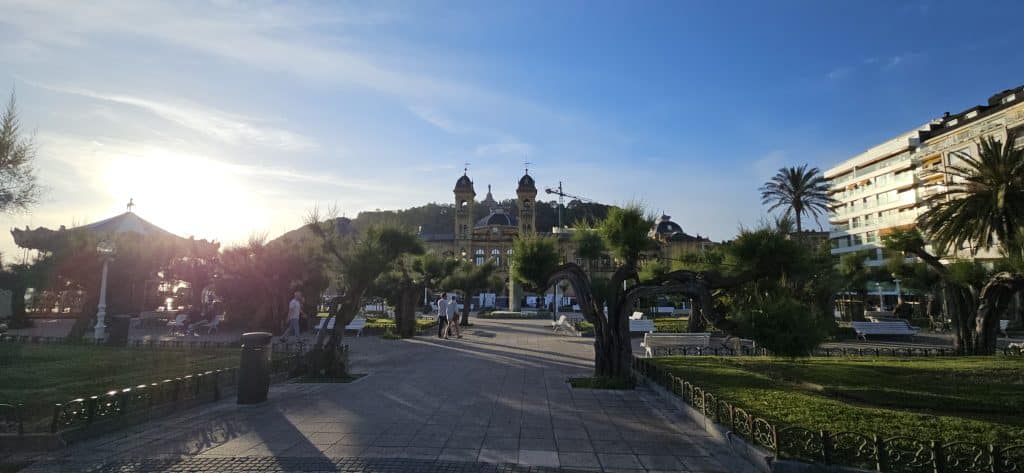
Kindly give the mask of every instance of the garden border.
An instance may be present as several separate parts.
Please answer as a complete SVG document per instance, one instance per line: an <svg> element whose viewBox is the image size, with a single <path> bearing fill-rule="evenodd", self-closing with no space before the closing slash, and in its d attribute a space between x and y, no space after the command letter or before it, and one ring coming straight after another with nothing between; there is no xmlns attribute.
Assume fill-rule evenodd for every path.
<svg viewBox="0 0 1024 473"><path fill-rule="evenodd" d="M999 445L957 441L946 443L933 440L927 441L905 436L887 437L874 433L816 431L796 426L779 427L766 420L660 368L649 359L633 356L634 372L662 391L667 391L689 408L686 412L712 434L728 440L738 436L748 448L742 453L757 465L764 465L771 471L789 472L808 471L860 472L999 473L1015 472L1024 469L1024 444Z"/></svg>

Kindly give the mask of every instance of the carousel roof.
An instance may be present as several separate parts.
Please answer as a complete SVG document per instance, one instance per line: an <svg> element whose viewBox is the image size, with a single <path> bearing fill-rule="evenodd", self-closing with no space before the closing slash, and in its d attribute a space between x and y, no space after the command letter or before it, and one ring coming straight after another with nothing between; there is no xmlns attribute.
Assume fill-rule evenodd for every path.
<svg viewBox="0 0 1024 473"><path fill-rule="evenodd" d="M57 230L53 230L43 227L32 229L12 229L11 233L16 244L22 248L42 250L52 250L61 246L66 238L73 234L87 234L94 235L102 239L127 234L135 234L148 239L170 241L177 243L196 242L194 239L181 237L163 229L129 211L114 217L69 229L62 226ZM212 245L220 246L216 243L208 242ZM205 243L207 240L198 240Z"/></svg>

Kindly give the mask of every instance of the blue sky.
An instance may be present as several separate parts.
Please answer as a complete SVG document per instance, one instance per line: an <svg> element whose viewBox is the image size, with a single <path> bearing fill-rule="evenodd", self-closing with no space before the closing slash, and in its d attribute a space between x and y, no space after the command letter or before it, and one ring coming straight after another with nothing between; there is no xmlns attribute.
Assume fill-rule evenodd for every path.
<svg viewBox="0 0 1024 473"><path fill-rule="evenodd" d="M609 203L642 202L653 212L668 212L686 231L723 239L732 237L740 224L755 225L764 213L756 188L780 166L807 163L826 168L930 119L984 102L990 94L1024 83L1024 65L1009 17L1020 8L1012 2L565 2L313 3L0 0L0 84L16 87L25 127L36 130L41 178L51 191L31 215L2 216L7 226L79 224L117 214L134 197L138 214L176 233L233 242L259 231L273 236L299 225L308 208L334 203L345 213L451 201L451 188L466 161L480 194L492 183L497 198L511 197L525 158L541 187L563 182L569 192ZM10 236L3 234L0 251L11 252Z"/></svg>

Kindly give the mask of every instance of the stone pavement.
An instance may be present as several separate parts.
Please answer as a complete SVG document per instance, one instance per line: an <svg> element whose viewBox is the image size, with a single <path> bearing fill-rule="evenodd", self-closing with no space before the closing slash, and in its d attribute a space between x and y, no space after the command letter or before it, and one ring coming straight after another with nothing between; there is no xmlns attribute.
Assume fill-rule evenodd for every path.
<svg viewBox="0 0 1024 473"><path fill-rule="evenodd" d="M254 406L239 406L228 400L85 442L41 460L24 471L267 471L633 471L742 472L754 469L694 426L682 420L672 408L649 390L617 391L571 389L566 378L591 374L593 353L590 339L552 335L547 321L475 321L460 341L423 337L412 340L386 340L376 337L347 338L352 354L352 372L368 374L349 384L287 384L272 386L269 402Z"/></svg>

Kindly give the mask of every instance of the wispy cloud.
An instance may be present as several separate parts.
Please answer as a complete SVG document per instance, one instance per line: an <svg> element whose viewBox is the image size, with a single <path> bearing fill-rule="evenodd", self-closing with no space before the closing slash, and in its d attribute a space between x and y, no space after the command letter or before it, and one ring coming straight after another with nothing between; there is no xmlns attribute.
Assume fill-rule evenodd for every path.
<svg viewBox="0 0 1024 473"><path fill-rule="evenodd" d="M915 60L925 57L925 53L911 52L904 53L885 57L867 57L854 64L841 65L834 68L826 74L826 78L830 80L840 80L850 76L856 73L873 72L887 72L906 65Z"/></svg>
<svg viewBox="0 0 1024 473"><path fill-rule="evenodd" d="M141 109L184 127L204 134L232 145L247 145L267 146L288 151L308 151L318 147L313 140L297 133L260 124L255 120L238 115L195 105L180 103L175 104L125 95L107 94L85 89L29 82L39 87L58 92L66 93Z"/></svg>
<svg viewBox="0 0 1024 473"><path fill-rule="evenodd" d="M512 141L510 142L504 142L494 143L478 146L475 151L478 156L511 155L519 157L527 157L533 153L533 148L530 144L520 142Z"/></svg>
<svg viewBox="0 0 1024 473"><path fill-rule="evenodd" d="M444 115L434 109L422 106L410 106L408 108L416 117L444 131L455 134L466 134L478 131L472 127L455 121Z"/></svg>

